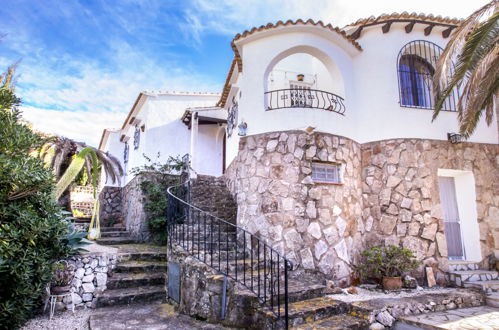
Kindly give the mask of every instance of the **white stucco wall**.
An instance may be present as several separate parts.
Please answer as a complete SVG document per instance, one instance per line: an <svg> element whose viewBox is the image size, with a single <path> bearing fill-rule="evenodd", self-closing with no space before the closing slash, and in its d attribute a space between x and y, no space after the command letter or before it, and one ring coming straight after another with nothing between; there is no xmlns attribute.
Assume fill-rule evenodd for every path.
<svg viewBox="0 0 499 330"><path fill-rule="evenodd" d="M442 111L438 118L432 123L432 110L401 107L399 101L397 66L397 56L405 44L415 40L427 40L444 48L447 40L442 37L442 28L435 27L429 36L424 36L423 30L426 25L416 24L411 34L404 31L405 23L393 23L389 33L383 34L381 25L365 28L358 40L364 51L358 51L354 46L342 41L340 36L333 38L327 35L335 34L312 28L287 27L258 33L236 42L242 57L243 69L236 82L242 93L239 103L239 123L242 117L248 124L247 134L251 135L276 131L303 129L309 126L315 127L315 130L348 137L360 143L396 138L416 138L446 140L448 132L458 132L457 113ZM283 58L296 53L307 53L316 57L331 71L334 84L332 92L345 98L346 111L343 115L319 109L282 109L265 111L266 74ZM482 119L469 142L498 143L497 124L495 119L489 128ZM227 142L227 165L237 156L239 138L236 131ZM287 63L289 67L296 68L295 64ZM287 64L285 59L279 64Z"/></svg>
<svg viewBox="0 0 499 330"><path fill-rule="evenodd" d="M190 132L188 128L180 119L187 108L214 106L219 99L219 95L193 94L154 94L148 95L138 114L134 117L141 120L139 126L145 125L145 131L140 133L140 143L138 149L134 149L134 136L135 128L131 126L113 135L113 145L109 150L114 155L123 162L123 153L124 143L118 141L121 135L126 134L129 138L129 159L126 165L126 172L122 184L126 185L133 177L130 173L131 169L142 166L146 164L145 155L153 160L165 163L169 156L182 156L190 151ZM203 174L215 175L216 161L221 162L220 150L216 149L216 142L205 142L201 142L204 159L202 163L206 164L198 173ZM203 128L202 138L211 138L216 141L216 137L204 132ZM221 166L218 175L221 175Z"/></svg>

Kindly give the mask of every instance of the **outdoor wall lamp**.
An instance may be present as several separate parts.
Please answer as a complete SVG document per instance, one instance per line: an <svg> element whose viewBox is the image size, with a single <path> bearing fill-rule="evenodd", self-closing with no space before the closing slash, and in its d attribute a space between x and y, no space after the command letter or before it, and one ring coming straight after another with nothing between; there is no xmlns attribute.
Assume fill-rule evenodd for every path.
<svg viewBox="0 0 499 330"><path fill-rule="evenodd" d="M455 133L447 133L447 135L448 141L449 141L453 144L455 144L463 142L463 136L461 134Z"/></svg>
<svg viewBox="0 0 499 330"><path fill-rule="evenodd" d="M246 136L247 134L247 123L243 121L241 121L241 122L238 126L238 131L239 129L238 135L241 136Z"/></svg>

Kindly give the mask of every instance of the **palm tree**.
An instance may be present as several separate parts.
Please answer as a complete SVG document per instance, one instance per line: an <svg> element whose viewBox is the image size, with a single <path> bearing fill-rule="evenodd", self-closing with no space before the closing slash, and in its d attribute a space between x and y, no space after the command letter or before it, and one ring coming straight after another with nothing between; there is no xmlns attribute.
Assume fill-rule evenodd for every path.
<svg viewBox="0 0 499 330"><path fill-rule="evenodd" d="M109 177L115 183L123 173L123 170L118 159L108 153L89 146L82 142L78 142L64 137L51 137L38 152L38 157L44 161L47 167L52 168L57 180L56 191L56 198L59 199L69 186L76 178L85 166L88 175L95 190L99 178L100 170L104 171L107 180Z"/></svg>
<svg viewBox="0 0 499 330"><path fill-rule="evenodd" d="M497 112L497 100L499 89L499 27L498 23L499 15L499 0L494 0L476 11L459 25L454 32L440 58L434 75L433 88L436 101L433 121L437 117L446 99L452 92L455 87L461 91L457 106L460 133L467 139L474 131L484 112L487 125L492 123L494 112Z"/></svg>

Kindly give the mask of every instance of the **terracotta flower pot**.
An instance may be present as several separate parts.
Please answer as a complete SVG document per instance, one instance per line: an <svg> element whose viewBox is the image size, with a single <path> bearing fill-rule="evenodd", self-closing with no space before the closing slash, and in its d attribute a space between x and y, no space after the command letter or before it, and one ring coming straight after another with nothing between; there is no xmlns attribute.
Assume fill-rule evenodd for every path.
<svg viewBox="0 0 499 330"><path fill-rule="evenodd" d="M58 295L66 293L70 291L70 286L53 286L55 287L51 287L51 293L54 294Z"/></svg>
<svg viewBox="0 0 499 330"><path fill-rule="evenodd" d="M402 288L402 281L401 277L383 277L382 282L383 288L386 290L398 290Z"/></svg>

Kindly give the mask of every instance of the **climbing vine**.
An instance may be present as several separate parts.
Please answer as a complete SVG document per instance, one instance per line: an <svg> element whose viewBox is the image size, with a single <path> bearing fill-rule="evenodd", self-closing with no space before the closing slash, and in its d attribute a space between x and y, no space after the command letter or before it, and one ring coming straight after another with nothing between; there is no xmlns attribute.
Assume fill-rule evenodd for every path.
<svg viewBox="0 0 499 330"><path fill-rule="evenodd" d="M168 187L180 184L180 173L189 166L179 156L175 157L169 157L165 163L159 162L160 155L159 152L155 161L144 155L147 163L141 167L137 167L131 170L132 174L142 176L140 187L144 197L143 200L147 223L154 240L160 244L166 244L167 239L166 232L166 228L167 200L166 191Z"/></svg>

